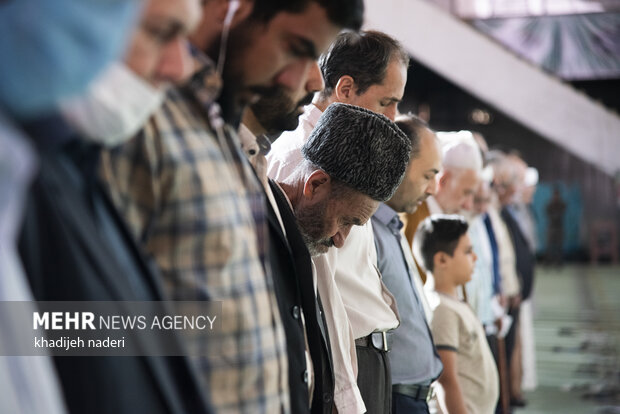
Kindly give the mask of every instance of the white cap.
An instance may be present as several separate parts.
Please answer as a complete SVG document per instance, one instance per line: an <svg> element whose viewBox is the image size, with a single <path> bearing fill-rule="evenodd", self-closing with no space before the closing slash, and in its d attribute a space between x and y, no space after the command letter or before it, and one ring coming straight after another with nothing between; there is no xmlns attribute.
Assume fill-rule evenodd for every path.
<svg viewBox="0 0 620 414"><path fill-rule="evenodd" d="M480 149L473 136L474 135L469 131L462 130L457 132L436 132L441 146L443 155L443 165L445 169L456 168L473 170L480 173L483 164Z"/></svg>
<svg viewBox="0 0 620 414"><path fill-rule="evenodd" d="M537 184L539 180L539 174L537 169L533 167L528 167L526 170L524 178L524 186L529 187L537 185Z"/></svg>

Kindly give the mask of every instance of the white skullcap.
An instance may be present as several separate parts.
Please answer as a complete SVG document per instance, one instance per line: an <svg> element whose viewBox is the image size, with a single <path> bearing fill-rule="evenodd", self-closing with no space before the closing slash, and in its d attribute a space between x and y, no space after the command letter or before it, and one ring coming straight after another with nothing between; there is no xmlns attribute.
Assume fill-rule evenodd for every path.
<svg viewBox="0 0 620 414"><path fill-rule="evenodd" d="M442 149L443 157L443 166L448 169L453 168L473 170L477 172L481 172L483 164L480 149L474 138L472 132L463 130L456 132L437 132L436 134L439 140Z"/></svg>
<svg viewBox="0 0 620 414"><path fill-rule="evenodd" d="M528 167L525 173L524 179L524 183L526 187L536 186L539 180L539 174L537 169L533 167Z"/></svg>
<svg viewBox="0 0 620 414"><path fill-rule="evenodd" d="M492 166L488 165L482 169L479 175L480 179L490 184L493 180L494 176L494 171Z"/></svg>

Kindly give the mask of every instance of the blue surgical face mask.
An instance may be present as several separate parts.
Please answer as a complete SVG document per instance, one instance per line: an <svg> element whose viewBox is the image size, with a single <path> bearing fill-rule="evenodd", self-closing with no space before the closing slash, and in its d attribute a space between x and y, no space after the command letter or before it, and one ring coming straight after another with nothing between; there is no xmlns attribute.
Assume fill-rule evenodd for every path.
<svg viewBox="0 0 620 414"><path fill-rule="evenodd" d="M136 20L141 1L132 0L0 0L0 108L18 118L25 120L43 115L54 108L60 98L81 93L93 78L112 60L119 57L125 48L129 31Z"/></svg>

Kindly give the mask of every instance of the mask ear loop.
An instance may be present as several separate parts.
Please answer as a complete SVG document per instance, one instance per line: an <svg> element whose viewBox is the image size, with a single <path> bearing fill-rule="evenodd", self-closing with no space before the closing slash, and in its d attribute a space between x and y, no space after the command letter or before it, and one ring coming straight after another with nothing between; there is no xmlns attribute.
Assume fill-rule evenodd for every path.
<svg viewBox="0 0 620 414"><path fill-rule="evenodd" d="M225 124L221 116L221 109L217 103L213 103L210 108L208 114L211 125L215 131L217 139L222 150L225 159L232 165L236 164L235 159L232 153L235 146L227 136L225 129L230 127ZM221 79L225 58L227 45L231 24L235 14L241 6L241 0L230 0L228 10L224 22L216 70ZM243 181L247 183L248 177L240 171L240 175Z"/></svg>
<svg viewBox="0 0 620 414"><path fill-rule="evenodd" d="M230 29L231 24L235 14L241 5L241 0L230 0L227 13L223 24L223 28L218 59L217 64L217 73L221 76L223 72L223 68L225 60L226 50Z"/></svg>

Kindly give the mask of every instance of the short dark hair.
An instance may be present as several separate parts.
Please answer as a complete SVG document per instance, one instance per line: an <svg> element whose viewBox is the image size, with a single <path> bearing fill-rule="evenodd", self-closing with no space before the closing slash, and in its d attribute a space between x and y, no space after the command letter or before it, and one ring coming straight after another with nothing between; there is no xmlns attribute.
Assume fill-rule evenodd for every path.
<svg viewBox="0 0 620 414"><path fill-rule="evenodd" d="M426 129L432 132L432 131L427 122L412 113L409 114L396 116L395 123L411 140L412 147L411 154L411 159L417 159L420 153L420 131Z"/></svg>
<svg viewBox="0 0 620 414"><path fill-rule="evenodd" d="M444 252L452 256L460 239L468 231L468 223L462 216L454 215L441 215L433 215L427 218L419 225L414 238L414 249L415 255L418 260L422 264L426 271L433 272L434 268L434 255L439 252Z"/></svg>
<svg viewBox="0 0 620 414"><path fill-rule="evenodd" d="M317 3L326 10L329 20L339 27L354 30L359 30L363 22L364 6L363 0L254 0L254 6L250 19L266 22L270 21L274 16L281 12L301 13L313 2Z"/></svg>
<svg viewBox="0 0 620 414"><path fill-rule="evenodd" d="M409 55L398 41L383 33L375 31L364 31L360 32L344 32L339 34L328 50L320 57L319 62L325 84L322 97L327 97L332 94L340 78L347 75L353 78L357 87L358 96L363 93L371 86L382 83L386 75L387 67L393 58L397 58L405 65L409 65Z"/></svg>

